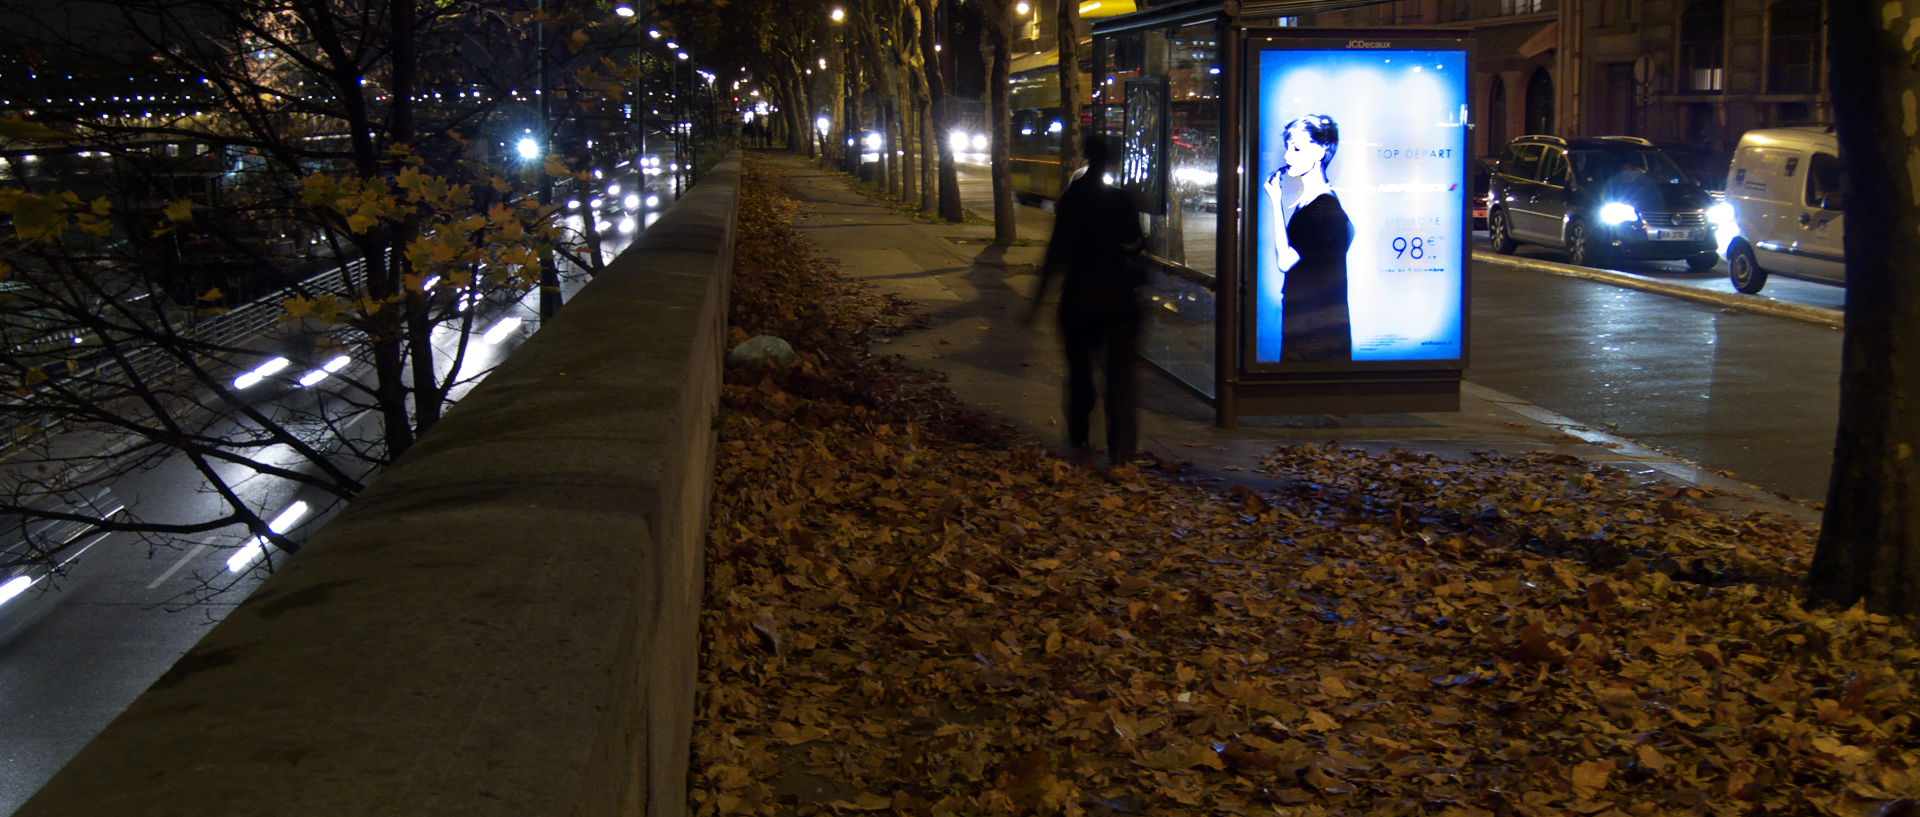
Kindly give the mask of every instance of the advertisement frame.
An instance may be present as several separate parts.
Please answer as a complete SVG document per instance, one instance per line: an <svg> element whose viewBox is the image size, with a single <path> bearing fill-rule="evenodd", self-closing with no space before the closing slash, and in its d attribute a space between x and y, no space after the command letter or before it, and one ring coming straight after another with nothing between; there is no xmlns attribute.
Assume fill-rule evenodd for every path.
<svg viewBox="0 0 1920 817"><path fill-rule="evenodd" d="M1462 64L1460 98L1471 110L1473 66L1469 37L1433 31L1388 32L1289 28L1245 29L1237 47L1239 100L1237 123L1242 134L1235 159L1243 169L1235 185L1240 202L1235 256L1237 269L1234 350L1236 381L1252 384L1307 379L1323 381L1354 377L1369 379L1399 373L1429 375L1463 371L1468 364L1470 335L1471 257L1471 122L1462 122L1464 134L1456 158L1460 217L1454 233L1451 261L1459 271L1458 296L1458 356L1445 358L1411 358L1376 360L1304 361L1262 361L1258 360L1260 292L1260 219L1264 216L1260 155L1264 148L1261 54L1277 50L1370 53L1423 51L1458 52Z"/></svg>
<svg viewBox="0 0 1920 817"><path fill-rule="evenodd" d="M1142 211L1156 215L1166 215L1167 139L1169 128L1170 79L1164 76L1129 78L1125 83L1124 123L1120 186L1133 194L1137 206L1143 207ZM1131 174L1135 162L1144 163L1138 178Z"/></svg>

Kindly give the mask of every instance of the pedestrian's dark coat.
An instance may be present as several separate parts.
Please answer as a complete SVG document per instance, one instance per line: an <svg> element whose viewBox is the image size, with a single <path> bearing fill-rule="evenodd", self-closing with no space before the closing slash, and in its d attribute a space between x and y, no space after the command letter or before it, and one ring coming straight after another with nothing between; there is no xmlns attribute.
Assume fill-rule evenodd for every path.
<svg viewBox="0 0 1920 817"><path fill-rule="evenodd" d="M1036 309L1054 275L1064 276L1059 318L1068 367L1067 406L1068 445L1077 451L1088 452L1092 410L1097 398L1093 374L1096 360L1104 361L1108 453L1112 464L1121 465L1133 457L1137 439L1137 398L1133 369L1142 317L1138 290L1145 276L1136 258L1146 241L1137 210L1128 192L1106 185L1101 177L1107 152L1102 145L1087 151L1090 163L1087 172L1072 182L1061 196L1036 298Z"/></svg>

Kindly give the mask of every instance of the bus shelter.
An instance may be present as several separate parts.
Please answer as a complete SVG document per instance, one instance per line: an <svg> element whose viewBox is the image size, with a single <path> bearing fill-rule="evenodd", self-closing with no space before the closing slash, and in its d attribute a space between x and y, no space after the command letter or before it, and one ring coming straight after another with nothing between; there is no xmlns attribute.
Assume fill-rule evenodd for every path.
<svg viewBox="0 0 1920 817"><path fill-rule="evenodd" d="M1130 190L1149 225L1148 321L1141 356L1212 406L1224 427L1242 416L1457 411L1468 341L1468 43L1462 32L1296 28L1292 14L1334 7L1327 2L1214 2L1171 3L1099 21L1093 25L1090 126L1113 140L1119 157L1113 183Z"/></svg>

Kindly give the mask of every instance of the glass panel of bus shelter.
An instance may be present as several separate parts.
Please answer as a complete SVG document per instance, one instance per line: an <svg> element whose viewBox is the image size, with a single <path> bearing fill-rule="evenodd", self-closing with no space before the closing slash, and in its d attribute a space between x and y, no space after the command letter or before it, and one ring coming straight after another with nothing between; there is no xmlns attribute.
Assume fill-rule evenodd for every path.
<svg viewBox="0 0 1920 817"><path fill-rule="evenodd" d="M1167 155L1170 166L1169 240L1165 257L1211 277L1216 272L1218 201L1217 173L1219 156L1222 83L1218 24L1210 21L1175 29L1169 47L1169 64L1172 87L1170 95L1170 142Z"/></svg>
<svg viewBox="0 0 1920 817"><path fill-rule="evenodd" d="M1126 102L1126 80L1147 76L1145 56L1148 31L1131 31L1114 35L1104 40L1101 63L1096 65L1093 94L1095 102L1105 105L1122 104Z"/></svg>
<svg viewBox="0 0 1920 817"><path fill-rule="evenodd" d="M1059 67L1055 64L1013 73L1010 78L1011 131L1009 165L1016 196L1057 199L1063 190L1060 160L1063 126L1060 122Z"/></svg>
<svg viewBox="0 0 1920 817"><path fill-rule="evenodd" d="M1210 283L1202 283L1189 273L1156 268L1148 274L1143 294L1146 300L1146 320L1140 343L1140 354L1149 362L1209 398L1215 398L1215 330L1216 310L1215 295Z"/></svg>
<svg viewBox="0 0 1920 817"><path fill-rule="evenodd" d="M1201 209L1197 190L1184 190L1177 177L1164 187L1161 215L1148 215L1151 254L1191 270L1156 269L1149 274L1145 291L1148 309L1141 345L1142 355L1153 364L1208 397L1214 397L1215 302L1210 283L1215 252L1212 227L1216 214ZM1140 50L1142 75L1168 77L1169 141L1162 154L1176 174L1183 164L1193 165L1202 149L1217 159L1219 119L1217 81L1201 83L1190 76L1194 64L1215 62L1193 58L1190 41L1217 42L1212 23L1143 32ZM1109 119L1109 127L1124 120L1124 106L1114 106L1116 115ZM1196 122L1212 129L1205 134L1192 131Z"/></svg>
<svg viewBox="0 0 1920 817"><path fill-rule="evenodd" d="M1170 260L1178 260L1168 253L1180 244L1177 230L1172 230L1167 207L1168 189L1167 185L1159 185L1159 202L1135 202L1148 216L1148 251L1157 256ZM1135 77L1167 77L1169 67L1169 29L1152 29L1139 32L1141 64ZM1124 130L1128 112L1123 108L1117 116ZM1157 154L1161 163L1166 162L1166 146L1162 145ZM1127 78L1117 80L1119 86L1128 85ZM1159 85L1164 96L1169 85ZM1114 146L1118 147L1126 143L1123 139ZM1134 87L1146 87L1143 83ZM1164 109L1159 115L1165 116Z"/></svg>

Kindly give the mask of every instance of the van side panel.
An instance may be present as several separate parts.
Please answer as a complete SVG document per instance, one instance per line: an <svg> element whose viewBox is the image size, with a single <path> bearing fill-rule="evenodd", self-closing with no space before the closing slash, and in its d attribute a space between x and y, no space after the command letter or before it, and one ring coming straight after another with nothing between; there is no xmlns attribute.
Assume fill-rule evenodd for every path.
<svg viewBox="0 0 1920 817"><path fill-rule="evenodd" d="M1796 203L1806 161L1804 152L1790 148L1743 144L1737 150L1730 171L1727 201L1733 205L1740 233L1754 247L1756 260L1766 271L1792 276L1800 275L1798 259L1791 254L1772 249L1791 242L1800 227L1794 222L1800 210Z"/></svg>

